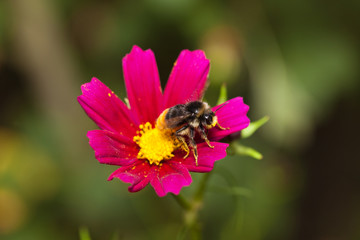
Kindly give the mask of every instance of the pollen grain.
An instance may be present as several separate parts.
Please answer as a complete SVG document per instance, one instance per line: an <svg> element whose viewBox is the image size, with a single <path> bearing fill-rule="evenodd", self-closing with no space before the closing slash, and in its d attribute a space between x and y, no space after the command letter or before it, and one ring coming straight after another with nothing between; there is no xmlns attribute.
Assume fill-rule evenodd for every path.
<svg viewBox="0 0 360 240"><path fill-rule="evenodd" d="M166 129L152 128L152 124L148 122L139 126L140 129L137 136L134 136L133 140L140 148L137 157L139 159L147 159L151 165L152 164L160 165L162 161L170 159L174 157L173 153L176 149L180 148L182 144L179 141L173 134L171 129Z"/></svg>

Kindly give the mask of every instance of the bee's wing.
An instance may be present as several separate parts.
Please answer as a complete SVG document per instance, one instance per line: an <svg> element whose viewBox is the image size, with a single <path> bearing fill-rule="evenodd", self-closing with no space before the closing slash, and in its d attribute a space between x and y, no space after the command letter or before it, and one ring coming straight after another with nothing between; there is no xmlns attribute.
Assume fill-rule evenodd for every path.
<svg viewBox="0 0 360 240"><path fill-rule="evenodd" d="M185 114L187 115L183 115L174 117L167 119L167 126L170 128L175 128L180 126L186 123L186 118L187 118L191 115L189 114Z"/></svg>
<svg viewBox="0 0 360 240"><path fill-rule="evenodd" d="M185 123L185 119L189 117L191 113L187 112L185 108L185 105L181 104L179 104L169 109L166 115L166 122L168 127L170 128L174 128L182 125Z"/></svg>

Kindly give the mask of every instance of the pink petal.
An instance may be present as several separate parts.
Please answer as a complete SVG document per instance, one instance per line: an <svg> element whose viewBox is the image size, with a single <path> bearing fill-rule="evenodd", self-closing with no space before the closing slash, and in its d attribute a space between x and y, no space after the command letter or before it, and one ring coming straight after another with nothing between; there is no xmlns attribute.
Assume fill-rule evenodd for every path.
<svg viewBox="0 0 360 240"><path fill-rule="evenodd" d="M216 126L214 128L210 129L207 136L209 140L216 141L221 139L228 135L246 128L249 125L250 121L246 115L249 109L248 105L244 104L242 97L236 97L226 102L224 106L216 112L216 116L218 117L218 121L221 126L225 128L230 128L227 130L222 130ZM215 111L221 106L216 106L211 110Z"/></svg>
<svg viewBox="0 0 360 240"><path fill-rule="evenodd" d="M98 161L103 164L109 164L114 165L125 166L133 164L137 160L137 156L138 150L136 144L128 137L107 131L103 130L93 130L88 132L89 144L93 148L95 152L95 156Z"/></svg>
<svg viewBox="0 0 360 240"><path fill-rule="evenodd" d="M139 160L132 165L124 167L122 167L113 172L108 179L109 181L116 177L123 181L127 183L131 183L131 186L127 189L131 192L136 192L141 190L149 183L151 176L151 167L146 160Z"/></svg>
<svg viewBox="0 0 360 240"><path fill-rule="evenodd" d="M105 85L101 81L96 78L92 78L91 82L82 85L81 88L83 94L77 98L80 104L87 114L101 129L119 133L128 136L134 136L139 125L133 114L131 112L121 100Z"/></svg>
<svg viewBox="0 0 360 240"><path fill-rule="evenodd" d="M176 154L178 158L179 156L179 162L186 167L189 171L196 172L208 172L212 170L214 166L214 162L224 158L226 157L226 150L229 145L225 143L215 142L211 142L211 144L215 148L210 148L205 142L197 144L198 154L198 166L196 166L195 159L192 153L192 151L186 159L181 158L183 155Z"/></svg>
<svg viewBox="0 0 360 240"><path fill-rule="evenodd" d="M154 54L150 49L144 51L137 46L134 46L129 54L126 55L123 59L123 70L127 93L132 112L137 115L141 123L149 122L153 123L160 114L162 101L162 94L158 71Z"/></svg>
<svg viewBox="0 0 360 240"><path fill-rule="evenodd" d="M187 50L183 50L180 54L177 60L174 65L164 92L164 100L165 104L164 108L172 107L177 104L182 104L191 101L198 100L202 98L209 71L209 61L206 57L203 51L199 50L191 51Z"/></svg>
<svg viewBox="0 0 360 240"><path fill-rule="evenodd" d="M192 181L191 177L187 169L182 164L172 160L170 160L163 163L160 167L154 168L154 174L150 182L153 187L158 195L158 196L163 197L169 192L173 193L177 195L184 186L189 186Z"/></svg>

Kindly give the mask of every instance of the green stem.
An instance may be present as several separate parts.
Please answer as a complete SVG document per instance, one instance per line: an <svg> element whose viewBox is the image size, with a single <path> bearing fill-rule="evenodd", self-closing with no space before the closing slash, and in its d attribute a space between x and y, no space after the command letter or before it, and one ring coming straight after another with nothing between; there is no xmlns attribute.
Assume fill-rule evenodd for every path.
<svg viewBox="0 0 360 240"><path fill-rule="evenodd" d="M190 229L191 233L192 239L201 239L201 225L198 220L198 214L203 204L203 198L208 180L210 176L210 173L206 173L203 177L198 188L193 197L191 201L189 201L180 195L176 195L172 194L175 199L184 210L184 226L183 230L180 234L178 239L183 239Z"/></svg>
<svg viewBox="0 0 360 240"><path fill-rule="evenodd" d="M185 211L191 209L192 207L191 203L185 198L182 195L178 194L180 195L171 194L174 198Z"/></svg>
<svg viewBox="0 0 360 240"><path fill-rule="evenodd" d="M208 181L210 176L211 172L207 172L209 173L205 173L200 183L199 187L194 196L194 200L198 201L202 201L203 199L203 198L207 184Z"/></svg>

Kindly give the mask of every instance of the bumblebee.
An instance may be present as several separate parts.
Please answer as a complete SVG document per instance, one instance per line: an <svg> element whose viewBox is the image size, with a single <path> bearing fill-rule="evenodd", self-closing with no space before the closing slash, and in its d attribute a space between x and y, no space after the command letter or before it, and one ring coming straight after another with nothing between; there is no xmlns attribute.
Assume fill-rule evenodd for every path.
<svg viewBox="0 0 360 240"><path fill-rule="evenodd" d="M221 108L222 106L215 111L212 111L210 106L206 102L198 101L193 101L185 104L179 104L172 107L166 109L161 113L156 122L156 127L160 129L171 129L175 137L182 143L183 147L186 152L184 159L189 155L190 150L185 137L189 140L189 144L191 148L197 165L198 165L198 155L197 146L195 140L195 133L198 132L203 140L205 141L210 148L215 148L210 143L207 137L206 130L212 128L216 126L223 130L230 129L228 128L224 128L219 125L217 117L214 113Z"/></svg>

